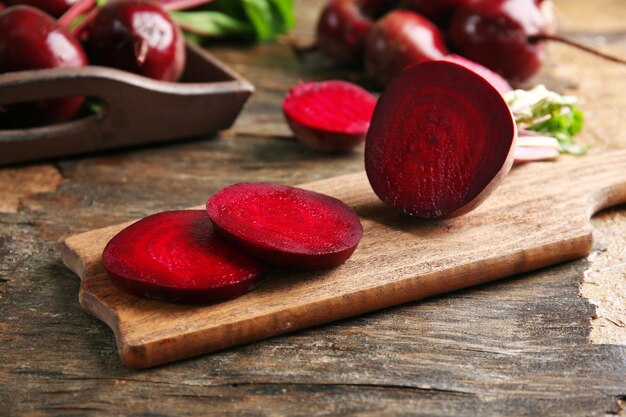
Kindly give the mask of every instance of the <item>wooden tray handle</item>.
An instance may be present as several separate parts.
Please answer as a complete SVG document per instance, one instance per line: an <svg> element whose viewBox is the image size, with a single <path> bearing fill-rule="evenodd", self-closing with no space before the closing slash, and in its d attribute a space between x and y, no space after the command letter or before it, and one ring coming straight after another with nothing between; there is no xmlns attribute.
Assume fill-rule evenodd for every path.
<svg viewBox="0 0 626 417"><path fill-rule="evenodd" d="M81 153L122 146L126 146L171 139L197 136L229 127L254 88L248 81L238 79L212 82L174 83L158 81L112 68L91 66L82 68L14 72L0 75L0 105L21 102L71 96L86 96L98 98L104 102L104 110L95 115L76 121L38 128L0 131L0 144L11 144L11 155L0 155L0 164L65 155Z"/></svg>
<svg viewBox="0 0 626 417"><path fill-rule="evenodd" d="M0 105L18 102L30 101L67 96L93 96L105 100L120 93L127 97L131 94L142 94L151 93L181 96L197 96L224 91L228 91L235 86L239 86L242 82L234 80L206 83L175 83L159 81L112 68L93 66L81 68L64 68L16 72L0 75ZM123 105L125 99L118 104Z"/></svg>

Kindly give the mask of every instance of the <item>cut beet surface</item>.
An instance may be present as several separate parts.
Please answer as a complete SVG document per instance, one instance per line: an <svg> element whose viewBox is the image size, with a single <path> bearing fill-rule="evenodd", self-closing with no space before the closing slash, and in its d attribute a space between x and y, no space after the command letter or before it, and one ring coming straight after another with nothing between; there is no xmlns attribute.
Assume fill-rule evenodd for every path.
<svg viewBox="0 0 626 417"><path fill-rule="evenodd" d="M290 127L297 139L306 145L318 150L329 151L341 151L350 150L364 141L377 100L367 91L356 85L347 82L332 80L333 81L303 83L290 89L283 103L283 112Z"/></svg>
<svg viewBox="0 0 626 417"><path fill-rule="evenodd" d="M227 187L214 195L207 201L207 212L220 232L255 256L278 265L301 269L320 269L338 266L349 258L356 248L363 234L363 229L359 218L353 210L342 202L334 198L310 191L287 186L265 183L241 183Z"/></svg>
<svg viewBox="0 0 626 417"><path fill-rule="evenodd" d="M145 297L176 302L198 303L219 301L236 297L252 289L267 268L261 261L251 257L215 233L211 220L203 210L184 210L163 212L144 218L121 231L107 244L102 256L102 262L112 281L115 285L126 292Z"/></svg>
<svg viewBox="0 0 626 417"><path fill-rule="evenodd" d="M400 72L387 87L378 102L366 140L365 163L368 177L374 191L385 203L411 215L424 218L442 218L460 215L476 207L508 173L512 165L516 126L508 106L496 89L483 78L472 71L455 63L443 61L433 61L412 66Z"/></svg>

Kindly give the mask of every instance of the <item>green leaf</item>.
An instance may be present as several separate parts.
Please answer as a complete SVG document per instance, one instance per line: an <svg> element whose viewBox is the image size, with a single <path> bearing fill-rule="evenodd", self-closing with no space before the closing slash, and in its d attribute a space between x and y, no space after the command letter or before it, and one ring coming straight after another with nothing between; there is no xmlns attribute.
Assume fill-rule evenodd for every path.
<svg viewBox="0 0 626 417"><path fill-rule="evenodd" d="M254 30L248 22L238 20L221 12L211 11L178 11L169 13L174 21L180 24L183 29L197 36L214 38L236 36L244 38L249 38L254 34Z"/></svg>
<svg viewBox="0 0 626 417"><path fill-rule="evenodd" d="M586 153L587 149L574 143L574 136L582 130L584 123L584 116L582 111L576 107L577 103L576 97L560 95L547 89L542 84L530 90L516 90L506 94L505 98L512 110L517 124L527 130L541 132L558 140L560 151L572 154L579 155Z"/></svg>
<svg viewBox="0 0 626 417"><path fill-rule="evenodd" d="M255 29L258 40L268 40L276 38L276 36L287 31L293 23L295 19L293 16L293 4L291 1L261 0L241 0L242 5L249 20Z"/></svg>
<svg viewBox="0 0 626 417"><path fill-rule="evenodd" d="M279 35L287 32L295 26L294 0L215 0L196 9L170 13L173 19L179 23L186 31L194 33L199 36L215 38L229 38L252 39L259 41L275 39Z"/></svg>
<svg viewBox="0 0 626 417"><path fill-rule="evenodd" d="M296 21L294 10L294 0L270 0L270 1L276 9L280 16L283 23L284 31L285 32L289 31L295 27Z"/></svg>

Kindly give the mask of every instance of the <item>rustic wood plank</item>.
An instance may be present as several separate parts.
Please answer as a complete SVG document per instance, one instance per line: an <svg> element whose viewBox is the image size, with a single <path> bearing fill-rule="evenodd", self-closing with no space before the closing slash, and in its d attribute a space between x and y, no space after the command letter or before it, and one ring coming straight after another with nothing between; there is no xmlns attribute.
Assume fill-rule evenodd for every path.
<svg viewBox="0 0 626 417"><path fill-rule="evenodd" d="M101 264L101 254L107 242L128 223L72 236L64 241L63 260L82 280L80 302L85 309L104 321L115 331L120 358L128 366L136 368L149 367L313 326L406 302L460 289L510 275L525 272L586 255L591 250L591 229L587 219L599 209L626 201L626 152L614 152L557 165L547 164L528 165L513 172L487 202L470 214L444 221L428 222L410 218L383 205L373 192L364 173L342 176L303 185L302 187L336 197L353 207L360 216L365 232L357 251L343 266L326 271L275 271L252 292L231 301L205 306L187 306L142 299L119 290L109 280ZM574 189L572 178L578 175L585 177Z"/></svg>
<svg viewBox="0 0 626 417"><path fill-rule="evenodd" d="M292 142L267 136L212 138L62 161L54 165L67 179L57 192L37 194L22 198L19 212L0 215L0 414L26 416L68 415L91 416L320 415L527 416L550 415L579 417L617 415L626 391L626 347L589 344L590 318L597 310L578 293L583 274L599 260L615 266L621 261L609 249L594 259L582 260L457 293L399 307L174 364L143 371L131 371L121 366L110 329L80 309L76 297L80 282L60 263L56 241L72 234L137 218L156 211L191 206L216 190L235 181L262 179L291 185L363 170L361 152L343 155L319 155ZM552 88L581 96L588 122L580 139L593 146L592 153L626 146L623 112L626 107L626 82L622 68L553 44L547 65L536 79ZM351 70L336 68L319 56L299 63L280 45L265 44L258 46L211 46L218 56L231 65L253 61L256 54L266 56L261 64L239 67L254 84L329 77L350 77ZM621 56L626 54L622 0L558 0L557 5L568 33ZM280 126L280 92L274 91L252 97L243 116L247 131L254 128L257 110L261 121ZM621 230L626 214L623 207L594 217L594 226L612 232L599 234L598 249L624 244ZM300 0L299 5L311 23L322 1Z"/></svg>

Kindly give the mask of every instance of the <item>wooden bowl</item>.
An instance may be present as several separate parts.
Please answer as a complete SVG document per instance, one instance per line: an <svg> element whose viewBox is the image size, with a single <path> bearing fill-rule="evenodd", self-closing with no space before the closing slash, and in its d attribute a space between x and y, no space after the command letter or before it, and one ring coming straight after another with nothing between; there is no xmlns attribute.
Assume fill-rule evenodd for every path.
<svg viewBox="0 0 626 417"><path fill-rule="evenodd" d="M96 114L77 120L43 127L14 130L0 130L0 165L90 152L108 149L203 135L231 127L254 88L252 84L228 68L209 53L197 46L187 44L187 63L181 82L162 82L112 68L93 66L70 69L52 69L7 73L0 75L0 105L19 102L74 95L96 97L104 102L103 110Z"/></svg>

